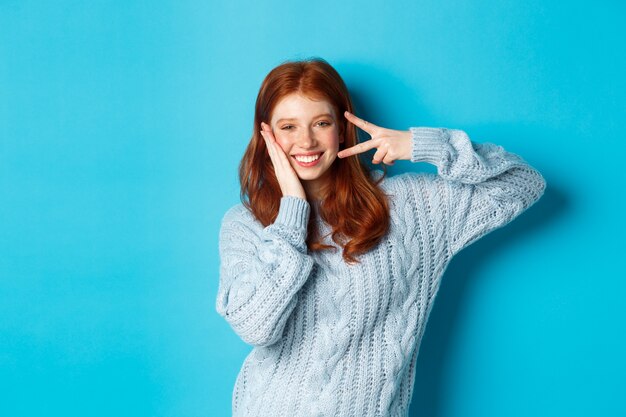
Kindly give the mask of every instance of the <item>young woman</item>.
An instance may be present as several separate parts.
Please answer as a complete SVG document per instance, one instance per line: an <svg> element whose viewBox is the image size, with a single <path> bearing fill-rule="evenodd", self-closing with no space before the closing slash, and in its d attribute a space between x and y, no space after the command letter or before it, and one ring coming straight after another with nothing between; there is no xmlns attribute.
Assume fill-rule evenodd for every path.
<svg viewBox="0 0 626 417"><path fill-rule="evenodd" d="M380 127L355 116L348 90L338 73L322 58L285 63L273 69L263 81L256 103L253 135L239 167L242 203L228 209L222 220L219 241L221 265L216 310L245 342L255 347L245 360L235 384L232 402L233 416L408 416L419 346L444 271L453 255L489 232L510 222L540 198L546 186L543 176L520 157L494 144L472 142L463 130L423 127L400 131ZM439 173L407 173L386 177L386 166L397 160L426 161L436 166ZM373 164L382 163L383 170L370 170L360 159L364 151L375 150ZM356 127L368 133L372 138L358 144Z"/></svg>

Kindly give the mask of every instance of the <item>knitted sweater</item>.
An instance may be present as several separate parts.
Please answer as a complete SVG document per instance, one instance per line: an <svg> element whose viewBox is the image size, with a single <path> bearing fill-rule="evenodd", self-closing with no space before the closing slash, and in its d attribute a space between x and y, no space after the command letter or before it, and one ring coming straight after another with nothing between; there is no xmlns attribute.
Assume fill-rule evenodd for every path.
<svg viewBox="0 0 626 417"><path fill-rule="evenodd" d="M419 127L412 129L412 162L425 161L437 166L438 174L410 172L384 178L380 186L389 197L391 222L389 232L378 245L359 257L361 263L353 265L344 263L340 249L309 253L305 242L309 217L314 216L321 237L332 231L318 216L318 203L291 196L282 196L276 221L264 228L241 203L229 209L223 217L219 237L220 277L216 308L242 340L253 346L236 379L232 400L233 416L288 417L301 416L407 417L412 394L416 361L422 336L445 269L455 254L489 232L505 225L537 201L545 190L546 182L540 173L518 156L494 144L472 142L463 130ZM375 169L371 174L377 179L383 172ZM323 243L337 246L327 235Z"/></svg>

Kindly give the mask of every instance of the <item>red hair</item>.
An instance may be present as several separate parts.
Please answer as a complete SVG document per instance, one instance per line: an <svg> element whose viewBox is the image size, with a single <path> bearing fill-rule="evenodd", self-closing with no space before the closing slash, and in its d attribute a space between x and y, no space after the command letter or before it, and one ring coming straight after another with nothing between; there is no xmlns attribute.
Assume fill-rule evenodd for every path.
<svg viewBox="0 0 626 417"><path fill-rule="evenodd" d="M271 70L262 83L256 100L253 133L239 166L239 176L242 202L264 227L274 222L278 213L282 193L263 138L260 134L261 122L269 123L276 104L284 97L293 93L299 93L313 99L325 99L332 105L338 118L339 134L345 137L339 149L352 147L358 143L357 128L343 117L344 111L353 112L353 105L346 85L336 70L322 58L314 58L306 60L286 62ZM386 195L378 186L387 174L386 168L383 164L383 175L375 182L367 165L359 157L337 158L330 167L332 171L329 177L334 179L332 186L323 190L319 210L321 218L332 227L332 240L343 249L342 258L349 263L359 262L355 257L374 247L386 234L390 225L389 204ZM334 246L322 244L318 239L314 225L314 216L310 216L306 243L310 252L334 248ZM340 243L345 238L345 244Z"/></svg>

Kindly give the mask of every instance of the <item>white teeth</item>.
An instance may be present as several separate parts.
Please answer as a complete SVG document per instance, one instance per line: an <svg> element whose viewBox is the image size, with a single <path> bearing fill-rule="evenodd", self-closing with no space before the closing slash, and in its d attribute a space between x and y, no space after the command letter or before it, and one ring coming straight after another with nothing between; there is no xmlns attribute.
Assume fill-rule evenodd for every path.
<svg viewBox="0 0 626 417"><path fill-rule="evenodd" d="M318 155L306 156L295 156L295 159L301 162L308 163L316 160L322 155L320 154L316 154Z"/></svg>

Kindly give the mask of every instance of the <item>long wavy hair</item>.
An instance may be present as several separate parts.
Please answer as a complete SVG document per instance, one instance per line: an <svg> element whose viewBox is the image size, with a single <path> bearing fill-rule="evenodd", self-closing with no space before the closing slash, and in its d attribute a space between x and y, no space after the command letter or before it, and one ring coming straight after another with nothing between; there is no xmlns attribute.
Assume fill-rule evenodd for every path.
<svg viewBox="0 0 626 417"><path fill-rule="evenodd" d="M282 193L263 138L260 134L261 122L269 124L275 107L282 98L293 93L299 93L312 99L325 99L332 105L338 120L339 133L345 140L339 144L340 150L354 146L358 143L357 128L343 117L345 110L353 113L353 105L347 87L337 71L322 58L313 58L305 60L285 62L271 70L262 83L256 100L253 133L239 166L239 178L241 186L241 201L264 227L274 222L278 214ZM332 229L332 240L343 249L342 256L347 263L359 263L357 256L368 251L378 243L387 232L390 224L389 205L386 194L378 186L388 173L383 163L383 174L378 180L374 180L368 166L358 157L336 158L331 167L332 186L322 189L322 198L319 205L319 215ZM314 216L310 215L306 243L309 251L336 250L334 246L321 243L314 222Z"/></svg>

